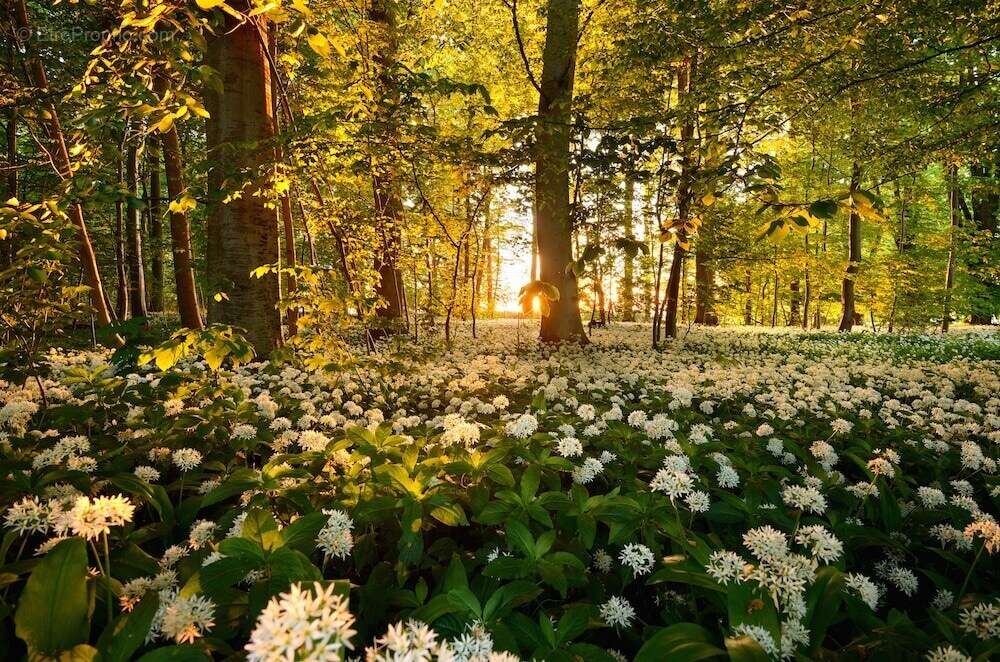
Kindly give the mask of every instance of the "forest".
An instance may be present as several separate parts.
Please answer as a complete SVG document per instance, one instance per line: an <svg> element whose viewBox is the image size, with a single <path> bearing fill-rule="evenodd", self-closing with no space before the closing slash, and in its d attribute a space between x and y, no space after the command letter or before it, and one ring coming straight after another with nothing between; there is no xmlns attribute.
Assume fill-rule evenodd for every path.
<svg viewBox="0 0 1000 662"><path fill-rule="evenodd" d="M551 662L839 660L986 661L1000 657L1000 70L999 0L0 0L0 658L81 662L332 661Z"/></svg>

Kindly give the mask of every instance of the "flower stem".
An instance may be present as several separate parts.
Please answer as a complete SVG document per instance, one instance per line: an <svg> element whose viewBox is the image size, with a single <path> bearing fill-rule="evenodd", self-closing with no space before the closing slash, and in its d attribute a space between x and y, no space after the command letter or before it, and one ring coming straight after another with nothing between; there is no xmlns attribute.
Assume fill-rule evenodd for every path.
<svg viewBox="0 0 1000 662"><path fill-rule="evenodd" d="M980 546L980 547L969 570L966 575L960 590L956 599L955 604L958 604L961 600L965 593L973 572L985 548L985 540Z"/></svg>

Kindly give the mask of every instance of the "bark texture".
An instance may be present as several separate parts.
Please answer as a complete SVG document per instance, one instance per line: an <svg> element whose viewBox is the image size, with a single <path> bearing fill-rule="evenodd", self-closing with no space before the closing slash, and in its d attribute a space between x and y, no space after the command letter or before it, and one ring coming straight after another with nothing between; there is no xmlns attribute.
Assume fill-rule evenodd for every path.
<svg viewBox="0 0 1000 662"><path fill-rule="evenodd" d="M271 89L271 73L266 50L257 21L263 20L260 16L238 23L228 16L225 28L212 38L223 91L212 105L216 111L209 120L212 134L210 142L225 158L226 190L239 189L239 196L229 200L214 198L213 227L209 233L209 241L213 242L208 269L214 274L212 279L228 297L212 310L213 320L242 328L259 355L265 356L282 343L278 276L273 271L257 278L251 276L252 271L264 265L276 265L279 260L278 210L266 199L274 156L274 112ZM234 4L241 9L250 9L245 2ZM227 145L239 145L240 149L224 150ZM212 176L213 184L221 173L217 172ZM221 154L213 155L217 164Z"/></svg>
<svg viewBox="0 0 1000 662"><path fill-rule="evenodd" d="M571 119L579 19L579 0L548 0L547 21L535 138L535 205L540 279L556 287L560 294L559 300L552 302L548 314L541 318L540 339L546 342L576 341L583 343L587 342L579 311L579 296L576 276L566 268L572 260L572 230L569 200L569 162L571 131Z"/></svg>

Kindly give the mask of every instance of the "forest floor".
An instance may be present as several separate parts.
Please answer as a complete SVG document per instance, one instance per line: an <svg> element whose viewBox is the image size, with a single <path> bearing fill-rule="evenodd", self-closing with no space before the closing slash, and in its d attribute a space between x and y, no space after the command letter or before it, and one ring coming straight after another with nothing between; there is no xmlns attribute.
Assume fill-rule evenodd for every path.
<svg viewBox="0 0 1000 662"><path fill-rule="evenodd" d="M288 587L327 579L351 600L328 635L385 652L387 626L412 618L431 625L457 660L504 659L498 650L527 659L666 659L686 646L743 659L837 652L891 659L914 653L990 658L1000 635L997 571L1000 419L1000 336L974 328L948 336L851 334L695 328L654 354L645 325L618 325L594 331L590 347L538 347L533 323L506 321L481 324L477 340L463 326L448 351L436 341L337 363L321 356L211 370L203 360L188 360L169 370L112 368L102 352L54 353L43 404L37 386L0 382L1 500L7 506L0 572L14 591L20 634L58 561L65 567L53 596L73 580L67 558L85 558L78 580L94 586L80 595L87 642L129 624L143 633L131 651L184 644L206 653L281 651L279 611L302 597ZM411 646L420 626L410 623L394 645Z"/></svg>

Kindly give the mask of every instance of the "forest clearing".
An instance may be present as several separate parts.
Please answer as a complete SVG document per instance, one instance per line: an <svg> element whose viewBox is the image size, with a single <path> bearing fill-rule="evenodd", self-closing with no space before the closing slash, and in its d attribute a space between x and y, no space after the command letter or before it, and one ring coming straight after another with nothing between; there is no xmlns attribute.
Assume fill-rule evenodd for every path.
<svg viewBox="0 0 1000 662"><path fill-rule="evenodd" d="M997 1L823 0L0 0L0 659L96 662L325 661L551 662L841 660L987 661L1000 657L1000 240L1000 5Z"/></svg>

